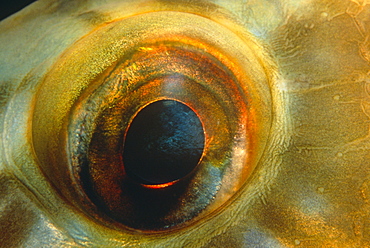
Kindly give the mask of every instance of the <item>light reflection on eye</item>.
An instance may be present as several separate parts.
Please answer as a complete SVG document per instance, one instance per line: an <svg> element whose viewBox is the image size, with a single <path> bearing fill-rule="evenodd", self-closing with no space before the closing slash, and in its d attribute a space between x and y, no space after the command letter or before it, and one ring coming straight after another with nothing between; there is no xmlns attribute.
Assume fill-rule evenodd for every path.
<svg viewBox="0 0 370 248"><path fill-rule="evenodd" d="M63 55L46 77L36 99L33 126L34 145L45 174L52 179L59 191L83 212L109 226L147 231L160 231L183 226L187 223L205 216L226 203L241 189L262 153L269 123L269 95L267 79L260 61L248 45L255 46L253 42L248 43L221 26L201 17L183 13L166 12L140 15L105 26L82 39ZM189 22L199 18L205 25L200 29L194 29ZM166 23L163 16L170 20L177 19L182 20L175 24ZM54 141L45 137L57 137ZM236 47L241 48L243 52L239 52ZM56 100L53 95L61 96Z"/></svg>

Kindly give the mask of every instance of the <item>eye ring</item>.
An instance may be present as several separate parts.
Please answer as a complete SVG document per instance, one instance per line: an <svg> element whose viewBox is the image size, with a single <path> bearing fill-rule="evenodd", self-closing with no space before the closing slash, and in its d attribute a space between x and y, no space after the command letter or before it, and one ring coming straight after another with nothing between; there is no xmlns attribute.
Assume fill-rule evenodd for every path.
<svg viewBox="0 0 370 248"><path fill-rule="evenodd" d="M83 95L89 95L99 87L102 78L106 78L115 69L117 60L121 60L130 50L147 49L147 44L154 44L166 42L183 44L187 46L192 46L199 50L206 51L227 67L233 74L242 90L248 93L248 123L243 124L249 127L248 132L253 133L253 139L250 139L248 154L248 169L244 171L245 175L237 184L237 189L241 187L257 163L258 159L262 154L268 134L271 118L269 79L265 72L263 60L253 49L259 46L246 34L242 38L219 24L202 17L191 14L175 12L155 13L145 14L128 18L123 26L122 21L111 23L77 42L74 47L64 53L51 71L47 74L35 100L35 109L33 119L33 126L34 148L40 161L40 165L46 176L52 179L58 191L80 210L105 223L107 219L98 217L96 208L85 195L75 178L79 171L78 167L68 166L68 158L72 156L71 151L60 152L60 148L66 147L65 133L70 111L77 100ZM201 30L193 30L190 20L207 23ZM230 197L230 193L223 192L219 205ZM241 155L239 163L241 168L245 165L245 155ZM175 25L169 24L171 19L180 19L183 20ZM130 26L130 18L133 23L143 23L143 27ZM107 44L99 48L96 41L108 40L102 44ZM51 95L59 95L61 99L52 99ZM110 224L122 228L128 227L115 224ZM162 27L161 32L157 32L158 26ZM87 54L87 50L95 51ZM236 41L230 45L230 40ZM246 151L244 147L239 151ZM121 39L126 36L131 38ZM106 35L108 31L112 35ZM43 143L42 140L50 140ZM73 185L72 191L69 185ZM143 20L138 22L138 18ZM86 73L81 75L81 71ZM235 162L239 158L235 157Z"/></svg>

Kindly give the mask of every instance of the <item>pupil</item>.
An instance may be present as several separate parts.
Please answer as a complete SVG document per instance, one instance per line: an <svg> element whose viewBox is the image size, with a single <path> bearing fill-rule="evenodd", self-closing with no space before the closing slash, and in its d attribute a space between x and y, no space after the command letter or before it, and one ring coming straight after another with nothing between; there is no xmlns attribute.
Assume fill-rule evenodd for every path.
<svg viewBox="0 0 370 248"><path fill-rule="evenodd" d="M126 135L123 153L123 161L126 172L129 177L143 184L162 184L174 181L184 177L194 170L198 164L203 152L205 139L203 127L197 115L186 105L177 101L171 100L161 100L150 104L141 110L132 121Z"/></svg>

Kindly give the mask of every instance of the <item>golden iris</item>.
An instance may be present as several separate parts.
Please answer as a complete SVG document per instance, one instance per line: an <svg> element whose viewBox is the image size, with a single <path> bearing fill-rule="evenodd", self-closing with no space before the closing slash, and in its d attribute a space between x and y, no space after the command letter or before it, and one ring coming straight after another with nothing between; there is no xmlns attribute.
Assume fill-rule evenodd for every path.
<svg viewBox="0 0 370 248"><path fill-rule="evenodd" d="M252 41L246 42L247 36L243 39L214 22L191 14L169 12L144 14L108 24L82 39L63 55L46 77L37 95L33 123L34 146L43 170L62 194L75 206L95 219L115 227L157 231L181 226L191 220L196 220L213 211L226 202L242 187L262 153L267 137L270 119L270 95L268 81L263 65L252 49L256 44ZM147 134L143 139L140 130L133 131L138 125L137 120L152 115L146 113L147 109L162 103L178 105L175 119L159 120L158 130L142 130ZM156 159L156 165L163 168L155 171L150 156L158 157L164 151L164 147L154 152L146 152L151 143L172 145L170 151ZM177 131L183 136L161 132L162 127L176 120L177 124L167 131L172 132L179 126L198 126L189 131L182 128ZM201 29L194 29L189 21L199 19L205 24ZM181 21L175 25L166 22L164 16L170 20L179 15ZM162 143L158 142L165 137L173 141ZM160 113L167 115L169 110L162 108ZM185 113L189 116L179 120L179 116ZM235 46L242 48L242 52L236 52ZM141 140L136 148L135 139ZM174 149L175 142L180 146ZM140 22L144 27L137 27ZM56 94L58 98L49 97ZM186 140L189 135L194 137Z"/></svg>

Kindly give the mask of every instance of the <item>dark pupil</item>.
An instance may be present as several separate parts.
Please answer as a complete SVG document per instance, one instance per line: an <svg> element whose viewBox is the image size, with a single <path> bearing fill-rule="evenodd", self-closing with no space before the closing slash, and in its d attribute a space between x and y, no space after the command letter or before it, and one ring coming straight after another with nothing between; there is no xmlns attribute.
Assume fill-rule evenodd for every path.
<svg viewBox="0 0 370 248"><path fill-rule="evenodd" d="M196 114L186 105L177 101L171 100L162 100L150 104L141 110L136 116L129 127L125 140L123 154L123 159L124 165L127 175L140 183L147 184L162 184L174 181L183 178L195 169L203 153L205 137L201 122Z"/></svg>

